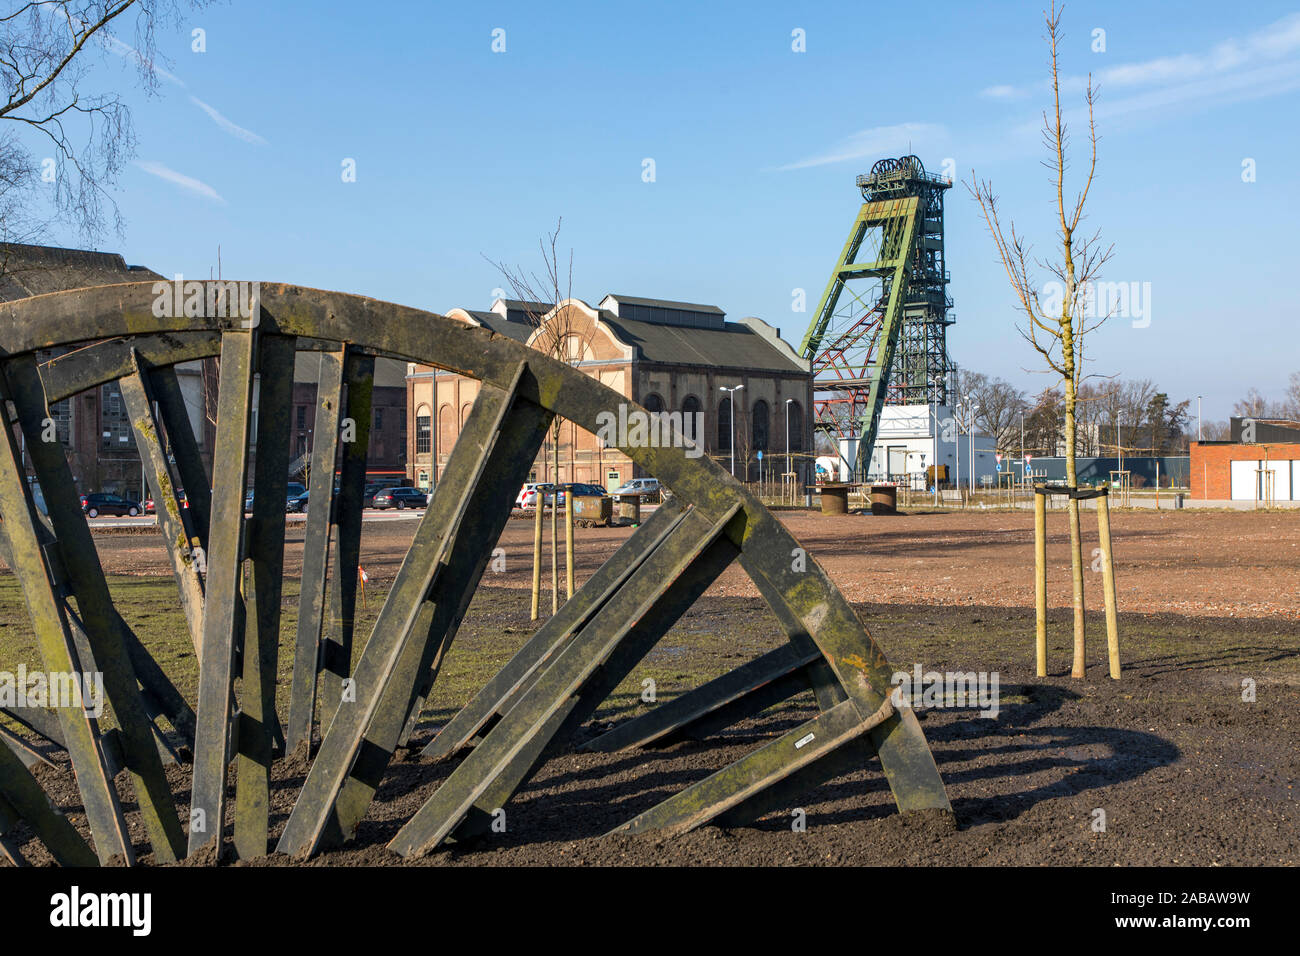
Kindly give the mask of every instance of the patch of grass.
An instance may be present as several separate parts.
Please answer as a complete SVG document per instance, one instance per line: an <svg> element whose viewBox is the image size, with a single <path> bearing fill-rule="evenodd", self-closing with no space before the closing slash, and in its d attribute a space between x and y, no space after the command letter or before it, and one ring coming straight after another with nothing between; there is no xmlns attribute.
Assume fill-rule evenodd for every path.
<svg viewBox="0 0 1300 956"><path fill-rule="evenodd" d="M663 702L718 676L780 644L785 637L768 609L756 598L709 598L692 607L618 686L596 714L598 719L644 711L653 706L641 696L653 680L655 702ZM1300 661L1300 637L1295 626L1268 620L1199 618L1130 614L1121 615L1121 654L1130 673L1188 670L1252 676L1258 680L1292 682ZM908 670L915 661L928 668L996 669L1011 660L1033 672L1033 618L1031 609L910 605L860 605L859 612L896 667ZM440 725L465 704L510 658L543 622L530 622L527 590L483 587L476 594L426 704L425 728ZM121 614L193 707L197 697L198 665L171 577L111 576L108 583ZM12 574L0 575L0 670L43 669L23 596ZM283 721L287 718L297 624L298 580L286 579L283 588L276 703ZM370 635L388 589L374 582L367 587L365 607L358 602L353 653L355 662ZM1068 609L1050 614L1049 641L1054 672L1069 665L1070 622ZM1105 621L1100 612L1088 616L1090 662L1105 661Z"/></svg>

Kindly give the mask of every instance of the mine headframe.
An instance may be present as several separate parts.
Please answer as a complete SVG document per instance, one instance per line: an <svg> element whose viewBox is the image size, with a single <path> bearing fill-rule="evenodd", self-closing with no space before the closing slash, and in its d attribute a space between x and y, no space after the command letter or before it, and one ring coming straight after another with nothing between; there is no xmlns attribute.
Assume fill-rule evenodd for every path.
<svg viewBox="0 0 1300 956"><path fill-rule="evenodd" d="M815 427L833 439L859 439L854 477L865 478L884 404L947 404L953 367L946 349L946 329L953 321L944 253L943 198L951 179L927 173L917 156L878 160L869 173L855 179L863 200L801 346L802 354L813 362Z"/></svg>

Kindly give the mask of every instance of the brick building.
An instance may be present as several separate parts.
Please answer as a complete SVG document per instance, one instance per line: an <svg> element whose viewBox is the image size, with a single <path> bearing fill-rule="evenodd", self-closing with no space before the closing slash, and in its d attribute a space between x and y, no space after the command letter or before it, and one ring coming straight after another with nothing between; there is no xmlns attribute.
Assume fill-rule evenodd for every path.
<svg viewBox="0 0 1300 956"><path fill-rule="evenodd" d="M59 440L63 444L78 488L83 492L104 491L141 499L147 492L134 437L118 384L111 382L50 405ZM141 266L129 266L119 254L10 243L0 245L0 302L60 291L101 285L164 279L158 273ZM367 472L373 478L391 478L396 484L406 476L406 364L390 359L376 359L373 413ZM177 364L176 370L205 470L211 476L218 378L216 361L204 360ZM291 425L295 456L309 451L316 406L319 353L302 352L297 355ZM38 356L42 362L54 357L55 350L46 350ZM255 380L253 406L256 415L259 389ZM256 455L255 443L250 450L249 475Z"/></svg>
<svg viewBox="0 0 1300 956"><path fill-rule="evenodd" d="M1190 448L1191 498L1209 500L1262 500L1270 495L1277 502L1300 501L1300 421L1231 418L1230 441L1208 441L1192 442Z"/></svg>
<svg viewBox="0 0 1300 956"><path fill-rule="evenodd" d="M695 439L695 425L702 414L704 451L729 468L733 429L737 478L779 480L784 467L789 418L789 451L801 485L810 473L812 377L809 366L771 326L755 317L729 323L721 309L712 306L610 294L595 307L573 298L554 307L501 299L486 312L452 309L448 317L487 328L533 347L559 341L572 365L652 412L683 413L683 432ZM416 487L429 488L437 482L478 392L479 382L428 366L411 364L407 375L408 435L407 474ZM548 439L532 469L534 480L593 482L613 488L641 474L618 450L603 447L596 436L567 421L561 424L559 472L555 473L552 442ZM542 327L535 327L529 315L541 316ZM731 418L731 396L735 396L735 422ZM720 390L743 385L736 393Z"/></svg>
<svg viewBox="0 0 1300 956"><path fill-rule="evenodd" d="M140 498L144 480L138 454L120 390L114 381L50 405L51 418L55 419L58 439L63 444L74 477L81 492L104 491ZM0 245L0 301L8 302L27 297L78 288L163 278L148 268L128 265L120 254L10 243ZM210 450L214 433L203 414L205 382L203 362L182 363L175 367L206 469L211 471ZM43 350L37 357L44 362L65 350ZM24 463L31 475L29 458Z"/></svg>
<svg viewBox="0 0 1300 956"><path fill-rule="evenodd" d="M406 363L391 359L376 358L372 397L372 417L366 469L368 480L392 480L393 484L403 484L406 479ZM293 410L290 425L293 457L300 458L310 451L315 420L317 386L321 353L301 351L296 356L293 396Z"/></svg>

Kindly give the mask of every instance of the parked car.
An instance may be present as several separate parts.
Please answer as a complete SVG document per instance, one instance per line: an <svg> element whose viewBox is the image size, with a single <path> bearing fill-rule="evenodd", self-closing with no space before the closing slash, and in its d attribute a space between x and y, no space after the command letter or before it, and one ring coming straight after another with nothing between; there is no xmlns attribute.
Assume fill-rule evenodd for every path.
<svg viewBox="0 0 1300 956"><path fill-rule="evenodd" d="M362 508L369 508L374 507L373 501L376 494L393 486L389 484L381 482L367 482L364 488L362 503Z"/></svg>
<svg viewBox="0 0 1300 956"><path fill-rule="evenodd" d="M623 495L639 495L644 498L653 499L661 492L660 482L655 478L636 478L615 489L611 494L616 500Z"/></svg>
<svg viewBox="0 0 1300 956"><path fill-rule="evenodd" d="M412 487L391 487L377 491L373 498L373 507L379 509L393 508L397 510L408 508L425 508L427 504L427 496L422 492Z"/></svg>
<svg viewBox="0 0 1300 956"><path fill-rule="evenodd" d="M82 510L88 517L93 518L103 515L121 515L136 516L142 513L142 506L139 502L116 495L104 493L92 493L79 496Z"/></svg>
<svg viewBox="0 0 1300 956"><path fill-rule="evenodd" d="M148 515L152 514L156 514L156 501L152 496L148 496L143 503L144 514ZM181 508L188 508L188 500L184 491L177 489L176 494Z"/></svg>
<svg viewBox="0 0 1300 956"><path fill-rule="evenodd" d="M566 483L559 486L557 497L558 505L563 508L566 504L567 494L571 492L576 496L583 497L604 497L609 494L603 486L586 483Z"/></svg>
<svg viewBox="0 0 1300 956"><path fill-rule="evenodd" d="M549 493L554 487L551 483L529 482L524 485L517 497L515 503L516 508L524 509L536 507L539 489Z"/></svg>
<svg viewBox="0 0 1300 956"><path fill-rule="evenodd" d="M308 490L304 484L297 482L289 482L286 488L286 512L306 512ZM246 509L250 506L246 499Z"/></svg>

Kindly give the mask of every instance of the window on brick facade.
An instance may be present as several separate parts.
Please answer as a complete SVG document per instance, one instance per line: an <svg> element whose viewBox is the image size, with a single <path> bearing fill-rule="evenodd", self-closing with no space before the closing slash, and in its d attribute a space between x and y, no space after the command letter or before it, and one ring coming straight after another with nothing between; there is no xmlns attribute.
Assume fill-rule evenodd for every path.
<svg viewBox="0 0 1300 956"><path fill-rule="evenodd" d="M752 428L752 443L754 450L767 452L770 433L770 416L768 403L761 400L754 403L751 410Z"/></svg>
<svg viewBox="0 0 1300 956"><path fill-rule="evenodd" d="M101 447L105 449L117 449L134 448L133 436L129 418L119 386L115 381L101 386Z"/></svg>
<svg viewBox="0 0 1300 956"><path fill-rule="evenodd" d="M789 449L793 452L803 450L802 442L803 436L803 410L801 404L797 401L792 401L787 405Z"/></svg>
<svg viewBox="0 0 1300 956"><path fill-rule="evenodd" d="M431 454L431 415L428 406L422 406L417 410L416 421L416 435L415 450L417 454Z"/></svg>

